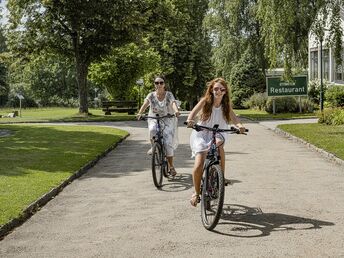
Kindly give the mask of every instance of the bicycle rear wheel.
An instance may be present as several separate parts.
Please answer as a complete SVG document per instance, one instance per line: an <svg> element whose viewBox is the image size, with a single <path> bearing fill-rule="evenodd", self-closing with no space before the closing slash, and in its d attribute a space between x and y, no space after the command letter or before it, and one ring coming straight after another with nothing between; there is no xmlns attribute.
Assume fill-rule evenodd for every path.
<svg viewBox="0 0 344 258"><path fill-rule="evenodd" d="M160 143L156 142L155 142L152 147L152 174L154 185L158 188L160 188L162 186L163 174L164 162L162 156L162 151Z"/></svg>
<svg viewBox="0 0 344 258"><path fill-rule="evenodd" d="M223 205L224 199L224 176L221 167L218 165L212 165L208 167L208 171L206 174L207 178L205 178L202 186L201 205L201 214L203 226L208 230L211 230L215 228L221 216L222 212Z"/></svg>

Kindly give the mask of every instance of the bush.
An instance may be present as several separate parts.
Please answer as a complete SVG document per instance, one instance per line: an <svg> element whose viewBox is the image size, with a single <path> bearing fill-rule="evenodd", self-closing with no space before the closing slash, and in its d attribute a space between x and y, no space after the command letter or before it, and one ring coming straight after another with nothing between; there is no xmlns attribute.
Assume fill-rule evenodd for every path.
<svg viewBox="0 0 344 258"><path fill-rule="evenodd" d="M266 104L268 98L266 93L256 93L252 95L248 100L244 101L244 107L246 108L262 110L265 110Z"/></svg>
<svg viewBox="0 0 344 258"><path fill-rule="evenodd" d="M287 96L289 97L275 97L275 111L276 113L293 112L298 112L298 104L295 98L293 97ZM273 97L269 97L266 104L266 108L265 110L269 113L273 113Z"/></svg>
<svg viewBox="0 0 344 258"><path fill-rule="evenodd" d="M328 88L325 94L326 104L330 107L344 107L344 86L336 85Z"/></svg>
<svg viewBox="0 0 344 258"><path fill-rule="evenodd" d="M301 98L301 108L302 112L309 113L315 112L314 111L314 110L316 106L316 105L311 99L307 98Z"/></svg>
<svg viewBox="0 0 344 258"><path fill-rule="evenodd" d="M320 80L317 79L309 81L308 88L308 96L314 103L319 104L320 102ZM325 96L325 94L330 84L328 81L323 81L323 91L324 95L322 96Z"/></svg>
<svg viewBox="0 0 344 258"><path fill-rule="evenodd" d="M319 118L318 122L321 123L329 125L344 125L344 109L342 108L327 108L329 109L324 109L323 112L318 111L317 115Z"/></svg>

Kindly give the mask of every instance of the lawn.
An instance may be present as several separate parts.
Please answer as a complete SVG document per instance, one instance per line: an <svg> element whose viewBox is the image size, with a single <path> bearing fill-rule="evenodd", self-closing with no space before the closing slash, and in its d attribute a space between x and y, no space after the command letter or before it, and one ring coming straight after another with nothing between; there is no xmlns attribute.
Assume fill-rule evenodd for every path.
<svg viewBox="0 0 344 258"><path fill-rule="evenodd" d="M293 135L303 139L308 142L335 155L344 161L344 126L332 126L320 124L293 124L291 125L279 125L278 127L283 130Z"/></svg>
<svg viewBox="0 0 344 258"><path fill-rule="evenodd" d="M0 123L27 122L67 122L94 121L113 121L134 120L136 115L129 115L126 113L113 113L110 115L104 115L104 112L100 109L89 109L90 115L86 116L79 116L77 108L61 108L55 107L53 108L34 108L22 109L21 112L17 109L0 109L0 115L6 115L14 110L16 110L22 115L14 118L0 118Z"/></svg>
<svg viewBox="0 0 344 258"><path fill-rule="evenodd" d="M280 120L285 119L293 119L310 118L314 118L316 117L315 113L280 113L272 114L268 113L265 111L258 110L246 109L240 110L242 109L238 109L234 110L236 114L242 117L245 117L255 121L262 120L271 120L276 119Z"/></svg>
<svg viewBox="0 0 344 258"><path fill-rule="evenodd" d="M8 131L12 135L5 137L0 137L0 220L1 225L20 215L21 211L33 202L69 177L76 171L89 162L93 160L101 153L127 135L127 132L109 127L79 126L64 126L18 124L14 125L0 125L0 129Z"/></svg>

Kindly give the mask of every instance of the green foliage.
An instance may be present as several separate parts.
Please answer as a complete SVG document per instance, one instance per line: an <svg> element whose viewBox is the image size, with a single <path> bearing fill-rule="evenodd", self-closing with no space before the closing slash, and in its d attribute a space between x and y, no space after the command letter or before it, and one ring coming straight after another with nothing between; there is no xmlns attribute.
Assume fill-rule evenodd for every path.
<svg viewBox="0 0 344 258"><path fill-rule="evenodd" d="M330 23L331 28L330 33L336 43L335 46L341 46L340 39L340 35L343 30L340 23L339 11L339 7L344 1L330 0L326 1L322 0L308 1L309 0L291 1L267 0L262 0L258 2L258 17L261 23L262 29L261 28L262 35L261 36L265 46L266 54L272 68L276 67L279 59L283 57L284 63L284 68L287 79L292 75L292 68L299 67L306 68L308 61L308 35L311 30L316 35L318 39L323 39L326 21L329 14L333 14Z"/></svg>
<svg viewBox="0 0 344 258"><path fill-rule="evenodd" d="M321 85L320 84L320 80L316 79L314 80L309 81L308 86L308 96L314 103L319 104L320 102L320 89ZM328 81L323 81L323 91L325 97L326 92L330 85Z"/></svg>
<svg viewBox="0 0 344 258"><path fill-rule="evenodd" d="M245 101L244 102L244 107L247 108L261 110L265 110L266 104L268 98L266 93L256 93L252 95L251 95L249 99Z"/></svg>
<svg viewBox="0 0 344 258"><path fill-rule="evenodd" d="M145 73L150 73L158 71L160 58L156 52L151 48L141 48L135 44L131 43L122 47L113 49L111 54L104 58L101 62L93 64L90 68L89 78L97 87L106 89L113 99L131 99L137 96L131 96L131 92L134 88L138 79L143 77Z"/></svg>
<svg viewBox="0 0 344 258"><path fill-rule="evenodd" d="M159 54L161 58L160 64L162 72L166 78L171 90L177 98L191 102L197 101L199 96L201 96L206 83L212 76L212 67L210 62L211 50L211 43L208 35L202 27L203 20L208 9L208 0L192 0L188 1L178 0L166 1L166 5L158 4L153 12L153 16L160 20L157 26L154 26L152 31L149 36L149 42Z"/></svg>
<svg viewBox="0 0 344 258"><path fill-rule="evenodd" d="M272 98L274 97L269 97L266 104L266 111L269 113L273 113L273 98L275 101L275 111L276 113L291 112L297 112L298 110L298 104L295 98L296 97L292 97L288 96L289 97L280 97Z"/></svg>
<svg viewBox="0 0 344 258"><path fill-rule="evenodd" d="M0 106L4 106L8 99L7 94L8 96L9 90L9 86L7 80L8 79L7 72L8 74L8 69L7 65L4 61L3 54L6 50L6 40L0 23ZM1 12L1 8L0 10Z"/></svg>
<svg viewBox="0 0 344 258"><path fill-rule="evenodd" d="M234 107L239 108L243 107L243 102L256 92L265 92L265 81L263 73L259 69L255 58L251 50L247 49L237 64L233 68L231 74L231 78L230 82L232 89L232 101Z"/></svg>
<svg viewBox="0 0 344 258"><path fill-rule="evenodd" d="M344 125L344 109L342 108L327 108L323 110L323 112L318 111L317 115L319 118L318 122L321 123L329 125Z"/></svg>
<svg viewBox="0 0 344 258"><path fill-rule="evenodd" d="M326 102L328 106L333 107L344 107L344 86L336 85L328 88L324 96L325 96Z"/></svg>
<svg viewBox="0 0 344 258"><path fill-rule="evenodd" d="M221 0L210 0L209 5L210 9L207 15L205 22L206 27L212 35L213 41L213 54L212 58L216 71L216 75L223 77L228 81L233 67L239 60L246 49L253 49L253 53L257 62L258 67L264 72L267 67L267 63L264 51L263 41L260 40L260 35L261 25L259 21L256 17L257 9L257 1L253 0L242 1L240 0L227 1Z"/></svg>
<svg viewBox="0 0 344 258"><path fill-rule="evenodd" d="M39 53L43 50L52 53L56 53L70 60L75 61L76 77L80 102L79 113L88 113L88 99L87 78L89 65L93 62L110 53L111 49L141 38L139 33L141 28L145 26L149 28L148 19L150 12L151 5L155 1L131 0L83 1L85 0L67 1L42 0L38 1L8 0L8 6L10 13L10 23L9 44L10 48L13 53L27 57L32 53Z"/></svg>

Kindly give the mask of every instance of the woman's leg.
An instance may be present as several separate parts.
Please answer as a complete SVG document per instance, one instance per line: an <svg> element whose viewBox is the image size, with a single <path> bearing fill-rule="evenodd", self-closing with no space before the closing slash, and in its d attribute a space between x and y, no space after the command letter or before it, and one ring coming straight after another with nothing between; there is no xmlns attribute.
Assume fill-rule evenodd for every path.
<svg viewBox="0 0 344 258"><path fill-rule="evenodd" d="M200 188L202 176L203 169L203 165L206 157L206 153L204 152L202 153L197 153L195 157L195 161L193 169L193 181L195 193L197 195L201 194L200 193Z"/></svg>
<svg viewBox="0 0 344 258"><path fill-rule="evenodd" d="M220 156L221 163L220 161L221 168L224 174L225 174L225 154L224 150L223 145L222 145L218 147Z"/></svg>

